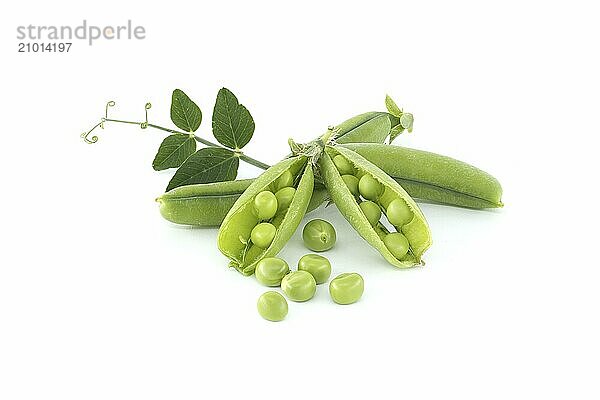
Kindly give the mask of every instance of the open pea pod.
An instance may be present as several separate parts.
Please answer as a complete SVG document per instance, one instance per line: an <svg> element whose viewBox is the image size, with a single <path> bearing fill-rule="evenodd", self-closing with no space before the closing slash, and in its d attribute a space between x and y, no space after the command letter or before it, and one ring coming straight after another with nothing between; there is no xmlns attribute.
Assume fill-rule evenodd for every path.
<svg viewBox="0 0 600 400"><path fill-rule="evenodd" d="M332 199L344 217L367 242L382 254L385 259L394 266L405 268L423 264L422 255L432 243L429 227L423 214L414 201L396 181L366 159L352 151L344 148L327 146L319 161L320 171ZM361 207L362 201L375 209L376 216L374 220L366 215L367 207Z"/></svg>
<svg viewBox="0 0 600 400"><path fill-rule="evenodd" d="M245 275L252 275L256 265L262 258L274 256L280 251L291 237L305 214L313 193L314 179L312 165L306 156L299 156L285 159L264 172L248 187L233 205L221 224L217 240L219 250L232 261L229 264Z"/></svg>

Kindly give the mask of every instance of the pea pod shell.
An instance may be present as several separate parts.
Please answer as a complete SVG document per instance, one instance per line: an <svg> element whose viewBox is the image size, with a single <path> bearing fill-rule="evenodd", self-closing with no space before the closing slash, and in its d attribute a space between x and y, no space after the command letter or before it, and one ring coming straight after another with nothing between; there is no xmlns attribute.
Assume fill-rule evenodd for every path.
<svg viewBox="0 0 600 400"><path fill-rule="evenodd" d="M227 213L241 194L245 190L251 185L253 179L241 180L182 186L171 190L158 197L156 200L159 204L159 209L161 214L165 219L178 224L212 226L219 226Z"/></svg>
<svg viewBox="0 0 600 400"><path fill-rule="evenodd" d="M425 218L418 206L397 182L377 167L361 156L345 148L328 146L319 161L321 172L332 199L342 214L360 235L364 239L383 255L390 264L402 268L409 268L423 263L421 258L423 254L431 244L430 231ZM377 180L396 195L404 200L414 214L412 221L402 227L402 233L408 238L415 259L400 260L396 259L387 248L360 208L354 197L347 188L334 165L331 156L340 153L361 170L367 171Z"/></svg>
<svg viewBox="0 0 600 400"><path fill-rule="evenodd" d="M312 166L305 156L285 159L267 170L255 180L234 204L224 219L218 234L217 243L220 251L232 261L231 265L237 269L245 275L252 275L257 262L263 258L277 255L291 237L305 214L313 191L314 181ZM243 259L243 253L245 246L240 240L240 236L247 238L257 221L250 217L254 196L260 192L267 189L279 176L289 169L297 169L302 176L297 186L296 193L284 217L276 222L277 231L271 244L268 248Z"/></svg>
<svg viewBox="0 0 600 400"><path fill-rule="evenodd" d="M425 151L396 146L370 143L370 144L357 143L340 146L354 151L378 166L389 175L395 178L411 196L431 201L477 209L502 207L502 188L498 180L491 175L467 163L445 156Z"/></svg>
<svg viewBox="0 0 600 400"><path fill-rule="evenodd" d="M161 215L170 222L177 224L210 227L216 227L220 226L228 212L240 196L250 185L255 179L246 179L206 184L199 184L183 186L170 190L157 198ZM307 212L315 210L329 197L326 188L320 184L315 185Z"/></svg>
<svg viewBox="0 0 600 400"><path fill-rule="evenodd" d="M383 143L390 132L391 126L389 114L384 112L370 112L358 115L347 120L336 126L338 132L335 139L337 143L368 142L379 143Z"/></svg>

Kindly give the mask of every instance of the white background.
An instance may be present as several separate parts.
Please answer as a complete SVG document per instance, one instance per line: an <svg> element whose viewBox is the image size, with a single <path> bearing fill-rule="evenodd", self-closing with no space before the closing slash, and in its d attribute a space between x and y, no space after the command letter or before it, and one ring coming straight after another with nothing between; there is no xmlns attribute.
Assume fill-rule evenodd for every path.
<svg viewBox="0 0 600 400"><path fill-rule="evenodd" d="M597 12L584 2L505 1L494 5L478 1L364 2L169 2L161 3L22 1L2 11L1 23L2 241L0 276L0 399L397 398L421 399L598 398L600 375L597 204L599 77ZM415 133L400 138L399 143L456 157L494 174L504 184L504 210L476 211L427 204L422 207L432 228L434 245L426 254L427 267L404 271L393 268L356 236L334 207L316 212L336 225L340 241L328 254L335 272L355 271L365 276L366 288L360 303L344 307L333 304L324 285L309 303L291 303L287 319L279 324L261 320L254 302L265 288L231 270L215 245L216 230L179 227L162 220L154 201L169 181L172 172L154 173L150 164L164 133L130 126L107 125L96 145L85 145L78 136L101 118L106 100L116 100L113 116L141 120L145 101L152 101L151 121L169 126L170 92L183 88L205 113L199 133L210 138L210 119L219 87L228 86L252 112L257 128L246 154L273 164L285 154L287 137L306 142L332 125L361 112L382 109L386 92L415 115ZM130 19L147 29L144 41L76 42L69 54L17 54L17 25L79 25L84 18L94 25L119 25ZM297 233L281 254L293 265L305 252ZM256 176L260 171L243 165L239 176Z"/></svg>

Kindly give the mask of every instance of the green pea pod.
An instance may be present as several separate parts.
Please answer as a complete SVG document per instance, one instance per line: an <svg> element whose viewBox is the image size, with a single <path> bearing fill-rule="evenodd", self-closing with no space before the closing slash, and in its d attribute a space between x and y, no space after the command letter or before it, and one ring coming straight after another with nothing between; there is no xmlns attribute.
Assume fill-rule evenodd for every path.
<svg viewBox="0 0 600 400"><path fill-rule="evenodd" d="M161 215L166 219L174 223L190 225L215 226L219 226L228 212L244 190L246 190L254 180L252 179L239 180L204 184L197 184L178 187L167 192L157 198Z"/></svg>
<svg viewBox="0 0 600 400"><path fill-rule="evenodd" d="M358 115L347 120L335 127L336 131L336 143L356 143L360 142L369 143L383 143L389 134L391 129L390 114L383 112L370 112Z"/></svg>
<svg viewBox="0 0 600 400"><path fill-rule="evenodd" d="M390 145L355 143L341 146L359 154L376 165L393 178L413 197L440 203L478 209L502 207L502 188L499 182L491 175L469 164L452 158L429 152Z"/></svg>
<svg viewBox="0 0 600 400"><path fill-rule="evenodd" d="M284 246L291 237L305 214L313 192L314 180L312 165L304 155L285 159L267 170L256 179L243 193L234 204L224 219L218 234L217 243L221 252L231 260L230 265L234 267L244 275L251 275L254 271L256 265L262 258L275 256ZM276 188L278 179L287 173L291 173L296 191L288 208L279 212L266 222L275 226L276 230L271 242L266 249L252 243L251 236L252 231L260 222L255 209L255 201L258 194L266 191L273 192Z"/></svg>
<svg viewBox="0 0 600 400"><path fill-rule="evenodd" d="M250 186L254 179L237 180L205 184L186 185L170 190L157 198L161 215L168 221L178 224L208 227L219 227L230 209L244 191ZM320 184L316 184L307 210L307 212L311 212L320 206L328 197L327 190Z"/></svg>
<svg viewBox="0 0 600 400"><path fill-rule="evenodd" d="M381 253L388 262L397 267L406 268L422 264L422 255L431 244L431 238L430 231L425 218L418 206L400 185L383 171L361 156L354 152L342 147L327 146L319 161L320 170L326 186L332 199L342 214L360 235L372 246ZM356 197L349 190L332 160L336 155L340 155L353 165L357 176L369 178L382 188L373 198L380 206L384 212L394 200L401 201L411 215L409 220L397 229L407 241L409 246L408 251L403 253L400 258L393 254L384 241L387 232L382 231L382 223L373 227L361 209Z"/></svg>

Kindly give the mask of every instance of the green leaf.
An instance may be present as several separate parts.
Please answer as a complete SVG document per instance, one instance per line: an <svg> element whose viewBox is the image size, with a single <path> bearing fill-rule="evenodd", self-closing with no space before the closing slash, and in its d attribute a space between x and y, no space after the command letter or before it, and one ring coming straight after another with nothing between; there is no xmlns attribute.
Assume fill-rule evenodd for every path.
<svg viewBox="0 0 600 400"><path fill-rule="evenodd" d="M390 132L389 143L390 144L401 134L402 134L405 128L400 125L400 124L393 127Z"/></svg>
<svg viewBox="0 0 600 400"><path fill-rule="evenodd" d="M385 102L386 107L389 113L397 117L399 117L402 115L402 111L397 105L392 98L388 95L386 95Z"/></svg>
<svg viewBox="0 0 600 400"><path fill-rule="evenodd" d="M212 127L214 136L221 144L232 149L242 149L250 140L254 132L255 126L253 119L249 111L243 105L239 104L235 95L226 88L221 88L218 93L212 117Z"/></svg>
<svg viewBox="0 0 600 400"><path fill-rule="evenodd" d="M202 114L200 109L184 92L179 89L174 89L172 96L172 100L170 113L171 119L176 126L181 129L188 132L195 132L200 126L202 119Z"/></svg>
<svg viewBox="0 0 600 400"><path fill-rule="evenodd" d="M174 134L165 138L161 144L155 157L152 164L154 170L156 171L179 167L189 156L195 152L196 148L196 141L193 135L189 134Z"/></svg>
<svg viewBox="0 0 600 400"><path fill-rule="evenodd" d="M208 147L199 150L187 158L181 166L176 172L167 186L166 191L181 186L194 184L220 182L232 180L236 178L239 163L239 159L233 151L227 149L212 147Z"/></svg>

